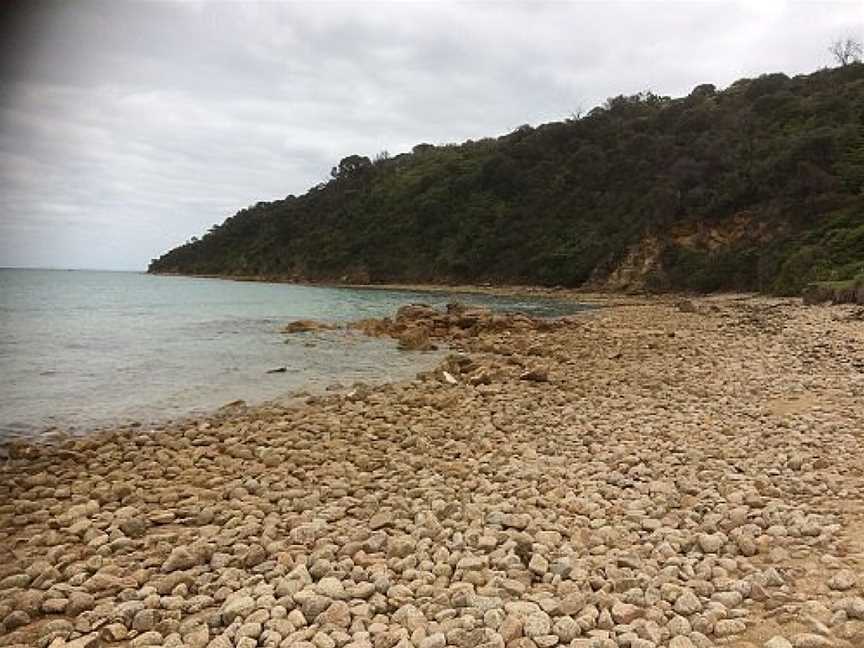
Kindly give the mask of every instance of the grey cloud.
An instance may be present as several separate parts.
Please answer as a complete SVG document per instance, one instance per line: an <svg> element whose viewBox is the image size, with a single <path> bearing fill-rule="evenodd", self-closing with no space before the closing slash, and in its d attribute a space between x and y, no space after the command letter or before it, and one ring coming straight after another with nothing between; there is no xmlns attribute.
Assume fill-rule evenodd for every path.
<svg viewBox="0 0 864 648"><path fill-rule="evenodd" d="M68 2L27 2L4 10L0 60L0 264L143 269L149 259L252 203L298 193L326 178L330 167L348 153L403 152L420 141L442 143L502 134L524 123L540 124L601 103L608 96L650 88L659 93L681 96L702 81L724 86L738 78L769 71L806 72L829 63L826 47L831 38L848 33L861 35L864 17L861 3L788 4L771 0L736 3L572 3L550 2L492 3L241 3L201 2L169 3L72 0Z"/></svg>

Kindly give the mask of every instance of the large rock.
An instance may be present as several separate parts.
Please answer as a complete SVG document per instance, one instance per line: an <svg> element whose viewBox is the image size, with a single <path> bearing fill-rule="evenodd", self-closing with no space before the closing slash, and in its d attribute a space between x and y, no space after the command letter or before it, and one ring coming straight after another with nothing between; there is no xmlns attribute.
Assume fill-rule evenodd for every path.
<svg viewBox="0 0 864 648"><path fill-rule="evenodd" d="M84 584L87 591L94 594L114 594L124 589L137 588L137 582L134 578L118 576L112 573L100 571L89 578Z"/></svg>
<svg viewBox="0 0 864 648"><path fill-rule="evenodd" d="M831 589L839 591L846 591L852 589L856 585L858 578L854 572L848 569L843 569L832 576L829 581L828 584Z"/></svg>
<svg viewBox="0 0 864 648"><path fill-rule="evenodd" d="M85 611L90 610L95 606L95 599L93 595L88 592L74 591L68 595L68 603L66 607L65 612L72 617L76 617L81 613Z"/></svg>
<svg viewBox="0 0 864 648"><path fill-rule="evenodd" d="M629 625L630 624L642 615L642 610L637 606L627 603L618 601L614 604L611 609L612 616L616 623Z"/></svg>
<svg viewBox="0 0 864 648"><path fill-rule="evenodd" d="M147 531L148 525L147 521L141 517L135 516L121 521L118 526L124 534L132 538L139 538L145 535Z"/></svg>
<svg viewBox="0 0 864 648"><path fill-rule="evenodd" d="M694 614L702 610L703 606L698 597L690 590L686 590L676 599L674 606L675 611L682 615L687 616Z"/></svg>
<svg viewBox="0 0 864 648"><path fill-rule="evenodd" d="M324 612L320 614L316 620L317 624L327 625L331 625L343 628L349 628L351 621L351 616L349 606L343 601L334 601Z"/></svg>
<svg viewBox="0 0 864 648"><path fill-rule="evenodd" d="M322 578L314 587L315 592L323 596L333 599L340 600L346 598L346 592L342 581L337 578L331 576Z"/></svg>
<svg viewBox="0 0 864 648"><path fill-rule="evenodd" d="M520 374L520 379L522 380L534 382L548 382L548 372L546 368L540 367L536 367L525 371Z"/></svg>
<svg viewBox="0 0 864 648"><path fill-rule="evenodd" d="M174 548L169 556L163 564L161 569L165 573L181 570L186 570L199 564L199 557L188 548L184 546L180 546Z"/></svg>
<svg viewBox="0 0 864 648"><path fill-rule="evenodd" d="M312 320L304 319L291 322L283 328L283 332L289 334L327 330L333 330L337 327L335 325L319 322Z"/></svg>
<svg viewBox="0 0 864 648"><path fill-rule="evenodd" d="M541 611L530 614L524 619L523 626L523 631L526 637L536 637L550 634L551 630L551 620L548 614Z"/></svg>
<svg viewBox="0 0 864 648"><path fill-rule="evenodd" d="M793 648L831 648L834 646L834 642L826 637L817 634L809 633L800 633L791 637L791 641Z"/></svg>
<svg viewBox="0 0 864 648"><path fill-rule="evenodd" d="M428 331L424 328L415 326L405 330L404 332L398 335L398 348L402 350L410 350L425 351L432 350L436 348L430 341Z"/></svg>
<svg viewBox="0 0 864 648"><path fill-rule="evenodd" d="M84 635L76 639L60 644L63 648L95 648L101 644L99 633L93 632Z"/></svg>
<svg viewBox="0 0 864 648"><path fill-rule="evenodd" d="M864 598L858 597L853 597L848 599L844 599L842 603L843 608L850 619L860 620L864 620Z"/></svg>
<svg viewBox="0 0 864 648"><path fill-rule="evenodd" d="M147 647L162 646L163 642L163 635L156 631L149 631L135 637L129 644L131 648L140 648Z"/></svg>
<svg viewBox="0 0 864 648"><path fill-rule="evenodd" d="M764 644L764 648L793 648L792 643L782 636L776 635L770 639Z"/></svg>
<svg viewBox="0 0 864 648"><path fill-rule="evenodd" d="M255 609L256 605L255 599L247 595L236 595L227 599L223 604L220 613L222 620L226 625L230 624L237 618L243 619L251 613Z"/></svg>

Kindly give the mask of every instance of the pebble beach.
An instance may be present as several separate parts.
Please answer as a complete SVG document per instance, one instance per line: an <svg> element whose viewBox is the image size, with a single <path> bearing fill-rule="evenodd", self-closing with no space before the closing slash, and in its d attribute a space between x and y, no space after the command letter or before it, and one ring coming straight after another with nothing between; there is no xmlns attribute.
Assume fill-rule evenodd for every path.
<svg viewBox="0 0 864 648"><path fill-rule="evenodd" d="M63 648L110 646L193 648L710 648L859 648L864 644L864 311L860 306L803 306L800 300L731 295L696 299L593 297L597 309L554 321L457 313L443 324L414 319L399 338L452 349L443 365L408 382L354 388L309 398L295 405L228 406L208 417L159 428L109 430L42 444L10 443L0 464L0 645Z"/></svg>

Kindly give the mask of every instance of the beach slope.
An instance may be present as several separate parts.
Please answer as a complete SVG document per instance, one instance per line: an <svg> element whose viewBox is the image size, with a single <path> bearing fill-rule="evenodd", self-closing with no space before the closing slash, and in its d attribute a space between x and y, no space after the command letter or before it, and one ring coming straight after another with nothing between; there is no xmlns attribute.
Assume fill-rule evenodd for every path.
<svg viewBox="0 0 864 648"><path fill-rule="evenodd" d="M457 352L440 368L412 382L315 397L296 407L226 408L212 417L159 430L104 432L50 446L13 445L0 473L0 644L36 646L341 647L453 647L702 648L717 645L782 648L864 646L864 315L859 306L803 307L799 301L727 296L693 300L616 298L616 307L592 310L553 327L516 326L483 330L451 340Z"/></svg>

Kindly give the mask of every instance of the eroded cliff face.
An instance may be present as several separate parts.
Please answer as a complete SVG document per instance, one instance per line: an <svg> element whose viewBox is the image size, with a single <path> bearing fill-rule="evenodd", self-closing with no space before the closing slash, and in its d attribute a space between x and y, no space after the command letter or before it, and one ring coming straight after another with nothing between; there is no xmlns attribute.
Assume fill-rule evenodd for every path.
<svg viewBox="0 0 864 648"><path fill-rule="evenodd" d="M621 261L606 275L598 268L592 277L590 285L598 289L614 291L631 292L637 292L646 289L648 278L658 273L662 273L662 262L661 258L664 245L658 237L650 235L644 237L639 243L630 247Z"/></svg>
<svg viewBox="0 0 864 648"><path fill-rule="evenodd" d="M758 221L754 212L742 211L718 223L696 222L671 228L668 239L678 246L707 249L711 251L743 242L766 243L776 236L779 232L777 226L765 221Z"/></svg>
<svg viewBox="0 0 864 648"><path fill-rule="evenodd" d="M705 253L717 252L745 244L759 244L764 245L782 233L778 225L758 220L752 212L742 211L721 222L700 222L677 225L662 234L646 234L637 244L630 246L621 260L613 265L612 269L598 267L591 279L590 285L594 288L613 291L636 292L654 288L651 284L663 281L666 273L663 257L666 250L673 247Z"/></svg>

